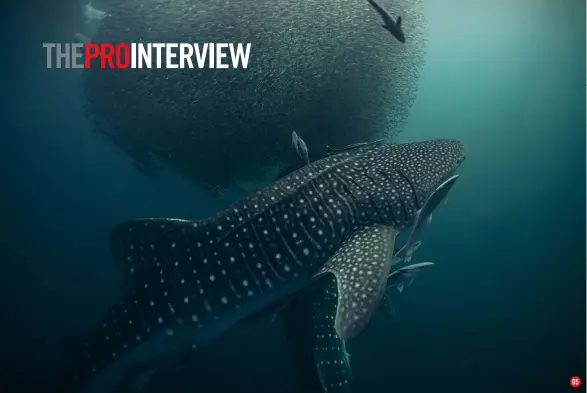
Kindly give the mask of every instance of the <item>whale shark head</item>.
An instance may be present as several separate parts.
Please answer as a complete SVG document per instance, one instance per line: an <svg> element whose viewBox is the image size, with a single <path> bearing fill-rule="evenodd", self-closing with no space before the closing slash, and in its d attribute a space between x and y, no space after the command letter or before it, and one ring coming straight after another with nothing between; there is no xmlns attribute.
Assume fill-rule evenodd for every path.
<svg viewBox="0 0 587 393"><path fill-rule="evenodd" d="M460 141L452 139L439 139L413 143L406 143L389 146L382 154L386 154L388 160L379 165L379 169L389 171L394 170L404 177L420 201L429 197L432 191L453 174L465 159L466 155L464 146Z"/></svg>
<svg viewBox="0 0 587 393"><path fill-rule="evenodd" d="M426 141L396 144L379 143L368 146L355 153L355 159L343 166L341 178L345 183L357 209L359 222L364 223L375 223L391 226L400 231L411 222L415 214L424 204L435 189L451 176L465 159L465 149L462 143L452 138Z"/></svg>

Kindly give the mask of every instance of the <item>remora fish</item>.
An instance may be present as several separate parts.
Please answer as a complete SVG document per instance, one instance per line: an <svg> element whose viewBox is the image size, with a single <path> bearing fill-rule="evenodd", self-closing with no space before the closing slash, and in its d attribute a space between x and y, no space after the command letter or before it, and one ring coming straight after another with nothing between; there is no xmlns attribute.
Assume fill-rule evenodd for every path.
<svg viewBox="0 0 587 393"><path fill-rule="evenodd" d="M426 222L430 222L432 213L440 203L442 200L446 200L448 193L458 178L458 175L454 175L442 183L431 195L427 200L422 208L416 211L413 225L408 239L404 247L397 253L397 257L408 262L411 260L412 253L414 249L413 244L416 234Z"/></svg>
<svg viewBox="0 0 587 393"><path fill-rule="evenodd" d="M381 16L384 22L382 26L392 34L396 39L402 43L405 43L405 36L403 31L401 27L402 23L402 19L399 15L395 21L390 13L376 2L375 0L367 0Z"/></svg>
<svg viewBox="0 0 587 393"><path fill-rule="evenodd" d="M329 289L337 293L337 305L333 331L342 339L351 339L363 331L384 295L397 233L407 227L430 194L465 158L464 146L456 140L445 139L392 145L377 143L329 156L303 167L270 186L230 206L213 217L196 221L173 219L137 219L120 224L110 233L111 252L125 274L126 287L130 288L81 343L72 369L61 388L63 392L100 385L100 380L119 383L126 367L135 362L155 358L172 347L184 347L189 343L201 345L216 337L237 322L309 285L327 273L331 273Z"/></svg>
<svg viewBox="0 0 587 393"><path fill-rule="evenodd" d="M100 10L93 7L90 2L84 5L83 6L83 13L86 20L85 23L89 23L94 20L100 21L109 15L105 12Z"/></svg>
<svg viewBox="0 0 587 393"><path fill-rule="evenodd" d="M419 263L408 265L392 272L388 277L388 288L392 287L396 287L399 293L402 293L404 288L404 283L407 282L407 286L409 286L413 283L415 275L434 264L433 262L423 262Z"/></svg>
<svg viewBox="0 0 587 393"><path fill-rule="evenodd" d="M295 150L299 157L303 160L305 164L310 164L309 151L303 139L299 137L295 131L293 131L292 134L292 146Z"/></svg>

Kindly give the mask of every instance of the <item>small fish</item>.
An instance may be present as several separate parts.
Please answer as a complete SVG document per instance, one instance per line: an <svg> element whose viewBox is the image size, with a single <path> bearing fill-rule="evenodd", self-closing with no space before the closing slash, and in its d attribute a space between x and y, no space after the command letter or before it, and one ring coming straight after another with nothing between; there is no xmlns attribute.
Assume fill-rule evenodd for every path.
<svg viewBox="0 0 587 393"><path fill-rule="evenodd" d="M400 254L401 249L396 249L392 261L392 266L398 263L403 262L402 255L403 257L404 253ZM420 248L421 244L422 244L421 241L416 241L411 247L411 251L410 249L409 255L411 255Z"/></svg>
<svg viewBox="0 0 587 393"><path fill-rule="evenodd" d="M382 26L387 30L401 43L405 43L405 36L401 26L402 26L402 19L399 15L395 21L390 13L381 6L374 0L368 0L368 1L382 17L384 22Z"/></svg>
<svg viewBox="0 0 587 393"><path fill-rule="evenodd" d="M405 266L392 272L388 277L387 286L389 287L387 288L396 287L399 293L402 293L404 288L404 283L407 282L407 286L410 286L413 282L415 276L423 270L433 265L433 262L423 262Z"/></svg>
<svg viewBox="0 0 587 393"><path fill-rule="evenodd" d="M413 250L412 246L416 234L426 222L430 222L430 216L443 199L445 199L448 193L458 178L458 175L454 175L445 181L433 191L422 208L417 211L415 215L415 220L410 233L408 240L405 245L396 255L400 259L410 262Z"/></svg>
<svg viewBox="0 0 587 393"><path fill-rule="evenodd" d="M309 152L309 151L303 139L300 138L295 131L293 132L292 133L292 145L296 151L299 157L303 160L306 165L310 163Z"/></svg>

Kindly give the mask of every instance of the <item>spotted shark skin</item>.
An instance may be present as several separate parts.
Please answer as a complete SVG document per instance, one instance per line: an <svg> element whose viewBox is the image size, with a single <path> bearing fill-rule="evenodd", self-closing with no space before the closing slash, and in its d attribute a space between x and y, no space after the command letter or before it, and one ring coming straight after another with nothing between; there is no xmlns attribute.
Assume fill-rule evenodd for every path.
<svg viewBox="0 0 587 393"><path fill-rule="evenodd" d="M152 218L127 221L112 230L110 240L112 254L124 273L126 292L80 344L74 360L74 366L64 379L61 391L90 391L101 377L107 381L119 380L125 368L132 363L157 356L173 347L205 344L239 321L311 284L329 273L334 274L338 296L335 326L336 334L343 339L355 337L363 330L383 296L396 235L413 221L414 215L432 191L455 170L465 157L464 147L459 141L447 139L391 145L382 142L328 156L303 167L270 186L232 205L210 218L196 221Z"/></svg>
<svg viewBox="0 0 587 393"><path fill-rule="evenodd" d="M336 332L335 321L338 299L338 294L334 277L326 277L293 299L288 299L281 304L267 311L273 313L272 320L279 314L283 315L286 323L296 320L295 327L285 326L286 331L297 348L290 348L302 353L308 350L312 352L312 366L304 359L293 359L299 364L294 364L306 385L303 391L320 391L324 393L350 393L353 376L345 340L341 339ZM402 267L390 273L387 282L387 294L393 288L397 288L400 294L403 290L404 282L413 283L414 276L424 269L434 264L430 262L425 262ZM421 247L421 242L417 241L412 244L412 233L410 239L402 249L396 248L391 259L391 266L402 263L408 247L410 256ZM327 145L327 154L331 154L368 145L368 143L361 143L335 150ZM318 375L318 387L310 375L315 371ZM425 206L430 202L435 195L431 195ZM393 308L388 298L387 306Z"/></svg>
<svg viewBox="0 0 587 393"><path fill-rule="evenodd" d="M352 377L349 355L346 350L345 340L341 339L337 334L334 322L336 317L338 298L336 278L329 277L324 279L323 287L315 290L308 298L310 313L312 319L311 324L313 355L314 365L319 377L321 388L324 393L336 392L341 393L350 392Z"/></svg>
<svg viewBox="0 0 587 393"><path fill-rule="evenodd" d="M336 279L331 276L323 279L304 292L304 294L287 306L277 311L285 314L302 315L303 309L309 309L310 320L297 320L295 331L309 331L302 340L298 340L298 344L310 348L313 352L312 362L319 378L320 390L324 393L350 393L353 376L350 363L350 356L346 349L346 342L337 335L335 324L335 319L337 310L338 294ZM434 264L430 262L423 262L402 267L389 274L386 285L386 292L389 293L392 288L403 288L404 282L412 282L415 276L425 269ZM306 372L311 372L306 365L298 365L304 368ZM395 255L393 261L397 263L403 262L395 260ZM400 250L396 249L395 254Z"/></svg>

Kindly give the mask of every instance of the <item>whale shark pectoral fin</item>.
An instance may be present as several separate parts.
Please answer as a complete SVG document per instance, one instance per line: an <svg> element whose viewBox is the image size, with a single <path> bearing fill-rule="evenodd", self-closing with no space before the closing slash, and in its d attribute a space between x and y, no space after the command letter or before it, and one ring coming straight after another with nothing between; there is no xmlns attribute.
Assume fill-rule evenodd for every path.
<svg viewBox="0 0 587 393"><path fill-rule="evenodd" d="M327 262L317 275L328 272L333 273L337 283L338 300L335 326L336 332L341 339L348 339L357 336L366 326L379 305L386 288L387 278L391 264L395 241L398 232L393 227L374 225L361 229L351 236Z"/></svg>
<svg viewBox="0 0 587 393"><path fill-rule="evenodd" d="M345 341L340 338L336 332L335 321L337 310L338 289L336 279L332 276L324 278L325 285L315 292L306 301L310 311L310 336L313 341L313 361L324 392L350 393L350 383L352 376L348 353L346 351Z"/></svg>
<svg viewBox="0 0 587 393"><path fill-rule="evenodd" d="M396 20L396 24L398 28L401 28L402 22L402 17L400 16L398 16Z"/></svg>

